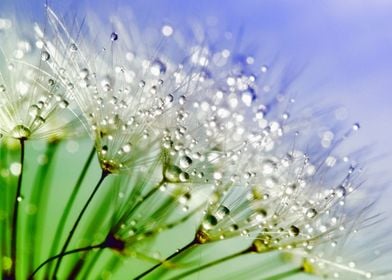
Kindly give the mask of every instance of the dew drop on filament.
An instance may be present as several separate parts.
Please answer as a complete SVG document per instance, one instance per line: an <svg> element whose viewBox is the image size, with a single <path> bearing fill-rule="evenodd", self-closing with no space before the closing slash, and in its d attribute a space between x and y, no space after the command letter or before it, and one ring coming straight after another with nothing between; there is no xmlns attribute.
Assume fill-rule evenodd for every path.
<svg viewBox="0 0 392 280"><path fill-rule="evenodd" d="M44 61L48 61L50 59L50 55L47 51L43 51L41 54L41 60Z"/></svg>
<svg viewBox="0 0 392 280"><path fill-rule="evenodd" d="M112 32L110 37L111 41L117 41L118 39L118 34L116 32Z"/></svg>

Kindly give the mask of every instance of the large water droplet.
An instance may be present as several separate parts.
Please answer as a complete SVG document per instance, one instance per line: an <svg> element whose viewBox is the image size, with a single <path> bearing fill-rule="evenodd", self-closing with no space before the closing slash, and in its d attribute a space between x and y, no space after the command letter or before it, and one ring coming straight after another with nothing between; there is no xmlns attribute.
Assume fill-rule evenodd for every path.
<svg viewBox="0 0 392 280"><path fill-rule="evenodd" d="M217 225L218 221L216 217L213 215L207 215L205 218L205 219L202 224L203 228L207 230L211 229L212 228Z"/></svg>
<svg viewBox="0 0 392 280"><path fill-rule="evenodd" d="M26 127L23 125L18 125L14 127L14 128L11 132L12 137L19 139L26 139L31 135L31 131Z"/></svg>
<svg viewBox="0 0 392 280"><path fill-rule="evenodd" d="M44 61L48 61L50 59L50 55L47 51L43 51L41 54L41 60Z"/></svg>
<svg viewBox="0 0 392 280"><path fill-rule="evenodd" d="M110 36L111 41L117 41L118 39L118 34L116 32L112 32Z"/></svg>
<svg viewBox="0 0 392 280"><path fill-rule="evenodd" d="M171 165L167 167L164 172L164 176L167 181L170 182L176 183L180 181L180 175L182 172L182 170L177 166L175 165Z"/></svg>
<svg viewBox="0 0 392 280"><path fill-rule="evenodd" d="M316 209L312 208L310 208L306 211L306 215L308 218L312 218L316 216L317 214L317 213Z"/></svg>
<svg viewBox="0 0 392 280"><path fill-rule="evenodd" d="M224 218L228 215L230 214L230 209L223 205L221 205L216 212L216 215L215 215L218 220L220 220Z"/></svg>
<svg viewBox="0 0 392 280"><path fill-rule="evenodd" d="M192 163L192 159L191 158L187 156L182 156L184 157L181 157L179 162L180 166L180 168L189 168Z"/></svg>
<svg viewBox="0 0 392 280"><path fill-rule="evenodd" d="M289 235L293 237L298 236L300 232L300 229L297 227L293 225L289 228Z"/></svg>
<svg viewBox="0 0 392 280"><path fill-rule="evenodd" d="M161 61L160 60L156 60L152 62L150 70L151 72L154 76L158 76L165 73L167 69L166 65Z"/></svg>

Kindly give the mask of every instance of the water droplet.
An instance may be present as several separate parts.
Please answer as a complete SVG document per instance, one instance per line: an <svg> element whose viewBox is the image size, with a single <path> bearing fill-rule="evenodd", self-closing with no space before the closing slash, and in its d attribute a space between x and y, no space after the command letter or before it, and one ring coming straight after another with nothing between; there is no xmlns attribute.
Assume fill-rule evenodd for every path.
<svg viewBox="0 0 392 280"><path fill-rule="evenodd" d="M72 52L76 52L78 49L77 45L73 43L70 45L70 51Z"/></svg>
<svg viewBox="0 0 392 280"><path fill-rule="evenodd" d="M182 94L179 98L179 103L180 105L184 105L186 101L186 97L183 95Z"/></svg>
<svg viewBox="0 0 392 280"><path fill-rule="evenodd" d="M124 145L123 145L121 149L123 151L121 152L128 153L131 151L131 145L132 144L128 143Z"/></svg>
<svg viewBox="0 0 392 280"><path fill-rule="evenodd" d="M62 109L64 109L68 107L69 105L68 101L64 100L61 100L59 103L59 107Z"/></svg>
<svg viewBox="0 0 392 280"><path fill-rule="evenodd" d="M171 165L167 167L164 172L164 176L167 181L170 182L176 183L180 181L180 175L182 172L182 170L177 166L175 165Z"/></svg>
<svg viewBox="0 0 392 280"><path fill-rule="evenodd" d="M29 112L30 116L35 117L39 114L40 110L40 108L36 105L31 105L29 108Z"/></svg>
<svg viewBox="0 0 392 280"><path fill-rule="evenodd" d="M218 221L216 217L213 215L207 215L205 218L205 219L202 224L203 228L207 230L211 229L212 228L217 225Z"/></svg>
<svg viewBox="0 0 392 280"><path fill-rule="evenodd" d="M182 195L178 198L179 203L181 204L185 204L191 199L191 195L190 193L186 193Z"/></svg>
<svg viewBox="0 0 392 280"><path fill-rule="evenodd" d="M335 190L335 195L336 193L337 197L341 198L346 196L346 190L344 186L338 186Z"/></svg>
<svg viewBox="0 0 392 280"><path fill-rule="evenodd" d="M19 139L26 139L31 135L31 131L26 127L23 125L18 125L14 127L14 128L11 132L12 137Z"/></svg>
<svg viewBox="0 0 392 280"><path fill-rule="evenodd" d="M225 206L224 205L220 205L217 211L216 212L215 216L218 220L222 220L224 218L228 215L230 214L230 210Z"/></svg>
<svg viewBox="0 0 392 280"><path fill-rule="evenodd" d="M354 123L352 127L353 131L358 131L360 128L360 124L358 123Z"/></svg>
<svg viewBox="0 0 392 280"><path fill-rule="evenodd" d="M316 216L317 215L317 211L313 208L309 208L306 212L306 216L309 218L312 218Z"/></svg>
<svg viewBox="0 0 392 280"><path fill-rule="evenodd" d="M18 202L22 202L24 198L23 196L18 196L17 199Z"/></svg>
<svg viewBox="0 0 392 280"><path fill-rule="evenodd" d="M192 160L191 158L187 156L182 156L184 157L181 157L179 162L180 168L190 168L188 167L192 164Z"/></svg>
<svg viewBox="0 0 392 280"><path fill-rule="evenodd" d="M101 153L102 155L106 155L108 151L108 146L107 145L103 145L101 149Z"/></svg>
<svg viewBox="0 0 392 280"><path fill-rule="evenodd" d="M116 32L112 32L110 36L111 41L117 41L118 39L118 34Z"/></svg>
<svg viewBox="0 0 392 280"><path fill-rule="evenodd" d="M268 70L268 66L267 65L263 65L263 67L262 65L260 69L262 73L266 73Z"/></svg>
<svg viewBox="0 0 392 280"><path fill-rule="evenodd" d="M82 79L86 79L87 78L89 74L89 70L86 68L82 68L84 69L81 69L79 73L79 77Z"/></svg>
<svg viewBox="0 0 392 280"><path fill-rule="evenodd" d="M154 60L151 65L150 71L154 76L158 76L165 73L167 69L166 65L161 61L159 60Z"/></svg>
<svg viewBox="0 0 392 280"><path fill-rule="evenodd" d="M297 227L293 225L289 228L289 235L293 237L296 236L298 236L300 232L300 229Z"/></svg>
<svg viewBox="0 0 392 280"><path fill-rule="evenodd" d="M164 25L161 30L162 34L166 37L168 37L172 35L174 31L173 27L169 25Z"/></svg>
<svg viewBox="0 0 392 280"><path fill-rule="evenodd" d="M146 83L144 80L142 80L139 82L139 86L140 88L144 88Z"/></svg>
<svg viewBox="0 0 392 280"><path fill-rule="evenodd" d="M43 51L41 54L41 60L44 61L48 61L50 59L50 55L47 51Z"/></svg>
<svg viewBox="0 0 392 280"><path fill-rule="evenodd" d="M241 99L244 104L249 107L250 106L251 106L253 102L256 98L256 96L253 90L248 90L244 92L243 92L241 96Z"/></svg>
<svg viewBox="0 0 392 280"><path fill-rule="evenodd" d="M182 182L187 182L185 181L189 180L189 174L186 172L181 172L179 176L179 180Z"/></svg>
<svg viewBox="0 0 392 280"><path fill-rule="evenodd" d="M21 170L22 166L19 162L13 162L15 163L11 163L10 167L10 171L12 175L17 176L19 176L21 174Z"/></svg>

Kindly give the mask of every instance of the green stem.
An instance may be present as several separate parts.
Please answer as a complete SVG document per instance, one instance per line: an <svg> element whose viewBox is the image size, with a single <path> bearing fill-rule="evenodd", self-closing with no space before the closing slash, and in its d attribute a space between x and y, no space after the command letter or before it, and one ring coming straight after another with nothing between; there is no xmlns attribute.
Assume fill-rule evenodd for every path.
<svg viewBox="0 0 392 280"><path fill-rule="evenodd" d="M58 254L49 258L39 265L28 278L30 280L34 279L34 277L39 271L42 267L56 259L61 258L65 257L64 256L80 252L87 251L95 249L101 249L105 248L105 243L100 243L100 244L88 246L86 247L75 249L65 252Z"/></svg>
<svg viewBox="0 0 392 280"><path fill-rule="evenodd" d="M5 279L16 279L16 274L17 252L17 241L18 233L17 235L18 223L18 219L19 205L21 201L22 180L23 176L25 147L25 139L21 137L20 141L20 145L21 149L20 154L20 160L21 168L20 173L18 178L17 187L16 193L14 201L14 207L12 219L11 230L11 256L12 264L9 276Z"/></svg>
<svg viewBox="0 0 392 280"><path fill-rule="evenodd" d="M103 251L101 250L100 250L91 257L86 261L85 259L84 262L85 264L87 261L87 265L84 270L83 268L81 279L87 279L91 272L98 260L102 255ZM72 279L69 277L68 275L68 279Z"/></svg>
<svg viewBox="0 0 392 280"><path fill-rule="evenodd" d="M198 244L196 238L189 243L180 249L176 250L177 251L168 257L163 261L155 265L149 269L140 274L134 278L133 279L133 280L137 280L141 279L149 274L159 267L164 263L172 259Z"/></svg>
<svg viewBox="0 0 392 280"><path fill-rule="evenodd" d="M123 216L125 217L130 217L139 207L143 205L143 203L155 193L157 192L164 182L164 180L161 180L156 186L152 188L149 192L139 199L139 202L134 205L134 206L129 209L126 215Z"/></svg>
<svg viewBox="0 0 392 280"><path fill-rule="evenodd" d="M292 269L278 274L276 274L272 276L264 278L261 279L263 280L280 280L294 275L298 273L303 272L303 267L296 267Z"/></svg>
<svg viewBox="0 0 392 280"><path fill-rule="evenodd" d="M66 250L84 214L95 195L96 194L105 178L110 174L106 171L103 170L100 178L98 182L93 191L86 202L78 216L70 232L69 233L60 253L60 255L64 253ZM61 255L57 261L53 275L54 275L54 279L57 279L56 276L61 264L62 259Z"/></svg>
<svg viewBox="0 0 392 280"><path fill-rule="evenodd" d="M199 266L195 268L178 275L177 274L174 278L170 278L169 280L180 279L185 278L183 277L188 276L201 270L203 270L213 266L235 258L245 254L248 253L249 253L249 249L246 249L246 250L238 252L228 256L221 258L201 266Z"/></svg>
<svg viewBox="0 0 392 280"><path fill-rule="evenodd" d="M54 236L54 240L51 246L49 256L54 255L59 245L64 229L67 220L75 201L80 189L82 183L87 173L89 166L90 166L95 153L95 147L93 147L90 152L88 157L84 165L73 190L69 199L68 200L60 219ZM50 269L50 266L47 266L47 270Z"/></svg>
<svg viewBox="0 0 392 280"><path fill-rule="evenodd" d="M31 193L29 204L36 208L37 212L32 214L32 217L28 218L26 223L30 238L26 242L26 247L29 248L29 266L28 270L31 274L35 265L36 258L40 256L41 245L43 234L42 223L43 217L47 212L46 210L47 206L47 199L42 199L48 197L49 186L48 181L50 181L50 177L52 168L53 160L58 147L58 142L49 142L45 152L47 160L45 164L40 164L36 173Z"/></svg>

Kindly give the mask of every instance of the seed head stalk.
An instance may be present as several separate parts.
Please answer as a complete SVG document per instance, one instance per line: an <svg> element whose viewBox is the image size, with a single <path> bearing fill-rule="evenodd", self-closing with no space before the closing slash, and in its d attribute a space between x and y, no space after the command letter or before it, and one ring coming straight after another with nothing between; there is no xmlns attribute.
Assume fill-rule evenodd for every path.
<svg viewBox="0 0 392 280"><path fill-rule="evenodd" d="M24 161L25 151L25 138L19 138L20 146L20 162L21 166L19 175L17 183L17 187L14 202L14 207L12 219L11 230L11 256L12 264L11 269L9 275L4 278L8 280L16 279L16 275L17 253L18 221L19 203L20 205L21 199L22 184L23 174Z"/></svg>
<svg viewBox="0 0 392 280"><path fill-rule="evenodd" d="M30 251L29 253L29 264L28 271L32 273L36 260L40 254L43 231L44 216L47 209L47 200L42 199L48 195L50 185L48 183L50 182L52 171L50 171L54 164L54 158L57 151L58 151L59 141L50 141L46 148L45 155L47 160L44 164L40 164L37 170L32 188L30 200L30 205L33 205L37 207L37 212L27 220L27 227L30 233L30 237L26 244Z"/></svg>
<svg viewBox="0 0 392 280"><path fill-rule="evenodd" d="M53 243L52 243L50 252L49 256L53 256L55 253L59 245L63 231L64 231L65 224L68 219L70 211L73 206L80 189L80 187L87 173L89 166L90 166L95 153L95 147L93 147L90 152L76 183L70 198L68 200L61 217L59 221L59 225L57 227ZM50 265L46 267L46 269L50 269Z"/></svg>
<svg viewBox="0 0 392 280"><path fill-rule="evenodd" d="M71 254L76 254L74 253L89 251L95 249L99 249L104 248L105 244L106 243L102 243L95 245L91 245L86 247L75 249L55 255L49 258L39 265L28 278L29 280L33 280L35 275L39 272L39 270L47 264L55 260Z"/></svg>
<svg viewBox="0 0 392 280"><path fill-rule="evenodd" d="M56 276L60 267L63 257L62 255L65 253L72 238L84 214L92 200L102 184L105 178L110 174L107 170L103 170L101 176L96 185L93 191L84 205L77 218L70 232L69 233L60 253L60 256L57 261L53 274L53 278L56 279L58 278Z"/></svg>
<svg viewBox="0 0 392 280"><path fill-rule="evenodd" d="M134 278L132 279L135 280L139 280L143 278L154 271L154 270L158 268L164 263L172 259L190 249L199 244L197 240L198 239L195 239L191 241L191 242L184 246L180 249L176 250L176 252L169 256L163 261L155 265L149 269L140 274Z"/></svg>

